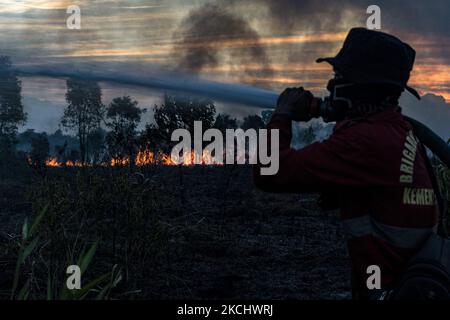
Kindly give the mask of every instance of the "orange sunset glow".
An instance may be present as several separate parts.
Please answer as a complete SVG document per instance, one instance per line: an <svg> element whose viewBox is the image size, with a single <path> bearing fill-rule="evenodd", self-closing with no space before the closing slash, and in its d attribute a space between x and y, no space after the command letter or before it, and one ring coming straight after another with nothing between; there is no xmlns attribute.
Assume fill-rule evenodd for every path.
<svg viewBox="0 0 450 320"><path fill-rule="evenodd" d="M224 2L205 0L166 0L157 2L117 0L99 1L56 1L34 0L13 1L3 0L0 4L0 25L4 31L0 35L3 50L16 65L51 64L68 64L76 69L78 63L90 64L95 67L97 63L107 64L106 71L119 63L124 70L136 70L145 75L155 70L180 71L214 81L247 84L279 92L287 87L303 86L320 95L326 94L326 84L333 72L328 64L316 64L315 60L320 57L334 56L340 49L350 27L365 26L367 17L365 5L356 1L345 1L331 4L327 7L286 0L279 1L265 0L258 2L248 0ZM450 55L448 25L448 5L438 0L434 6L417 5L408 9L385 0L379 3L382 9L382 31L390 33L409 43L416 51L416 63L410 79L410 85L416 88L421 95L431 94L450 102ZM60 110L64 102L64 84L53 79L28 77L24 80L25 104L33 113L31 100L37 99L43 104L56 106L53 110ZM81 12L81 30L68 30L65 24L67 15L64 9L73 4L79 5ZM134 88L133 92L150 106L162 98L155 98L148 89ZM102 84L106 98L125 93L125 88ZM416 15L415 10L420 13L420 19L410 19L408 15ZM282 10L276 11L278 4Z"/></svg>

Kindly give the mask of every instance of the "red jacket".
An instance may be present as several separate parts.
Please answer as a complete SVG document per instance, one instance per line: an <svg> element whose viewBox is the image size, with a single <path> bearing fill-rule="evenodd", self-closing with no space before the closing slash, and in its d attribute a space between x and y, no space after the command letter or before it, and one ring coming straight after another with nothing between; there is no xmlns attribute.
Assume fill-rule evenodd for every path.
<svg viewBox="0 0 450 320"><path fill-rule="evenodd" d="M333 191L338 195L343 223L349 237L348 242L349 253L352 261L353 285L359 295L365 296L369 293L366 283L369 276L366 269L371 265L380 266L382 288L386 288L396 279L408 260L417 250L429 234L437 229L438 210L431 182L422 153L422 147L412 132L412 126L403 119L399 107L390 107L384 111L360 120L346 120L336 124L333 134L326 141L314 143L300 150L295 150L290 147L292 135L290 118L284 115L274 115L268 125L268 129L280 129L280 165L278 173L272 176L260 176L259 164L255 166L254 175L255 184L264 191L293 193L306 192Z"/></svg>

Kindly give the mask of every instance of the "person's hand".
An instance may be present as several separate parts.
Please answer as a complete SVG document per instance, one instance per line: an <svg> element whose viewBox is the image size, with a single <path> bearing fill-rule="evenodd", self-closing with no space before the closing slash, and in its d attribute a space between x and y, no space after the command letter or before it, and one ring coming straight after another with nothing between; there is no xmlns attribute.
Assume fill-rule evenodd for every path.
<svg viewBox="0 0 450 320"><path fill-rule="evenodd" d="M295 121L308 121L313 118L310 111L311 105L313 101L314 97L311 92L303 89L303 86L298 88L287 88L279 97L277 103L277 107L274 113L277 114L284 114L288 115Z"/></svg>

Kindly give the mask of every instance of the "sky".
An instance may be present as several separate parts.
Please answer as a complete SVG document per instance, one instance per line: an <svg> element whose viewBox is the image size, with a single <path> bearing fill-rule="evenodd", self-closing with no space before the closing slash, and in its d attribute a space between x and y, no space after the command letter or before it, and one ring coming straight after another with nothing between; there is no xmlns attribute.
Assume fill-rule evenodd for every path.
<svg viewBox="0 0 450 320"><path fill-rule="evenodd" d="M303 86L318 95L324 96L327 81L333 74L328 64L315 64L315 58L336 55L350 27L366 26L367 6L377 4L381 9L381 31L391 33L411 45L417 51L416 62L409 83L426 97L419 103L407 97L403 98L405 112L424 119L428 125L438 127L441 134L445 136L450 120L450 3L446 0L411 1L401 0L366 1L362 0L343 0L339 1L311 0L122 0L0 0L0 54L9 55L16 66L39 64L69 64L75 67L81 62L104 68L116 65L123 69L138 70L143 73L165 70L172 72L181 72L216 81L247 84L280 92L286 87ZM24 102L29 118L26 128L51 131L56 129L64 108L65 80L61 79L37 76L22 78ZM115 97L127 94L138 100L140 106L150 108L161 101L163 92L146 88L108 83L102 83L105 104ZM78 5L81 10L81 30L69 30L66 25L66 8L71 5ZM219 110L229 109L232 114L245 115L256 111L237 105L232 106L219 101ZM145 120L149 120L152 114L147 112Z"/></svg>

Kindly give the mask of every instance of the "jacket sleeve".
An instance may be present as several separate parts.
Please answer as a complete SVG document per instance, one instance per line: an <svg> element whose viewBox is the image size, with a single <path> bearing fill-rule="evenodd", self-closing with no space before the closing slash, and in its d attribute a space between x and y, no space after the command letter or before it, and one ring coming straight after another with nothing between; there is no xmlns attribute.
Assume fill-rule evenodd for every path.
<svg viewBox="0 0 450 320"><path fill-rule="evenodd" d="M378 182L375 175L370 174L373 163L366 160L369 155L365 152L367 141L361 141L353 128L335 131L326 141L314 143L300 150L291 149L292 129L292 122L288 116L275 114L267 126L268 130L279 129L279 171L274 175L262 175L260 169L262 165L258 163L254 168L254 181L257 187L265 191L289 193L326 191L341 186L364 186L384 183L381 178ZM271 152L270 140L268 142L268 152Z"/></svg>

